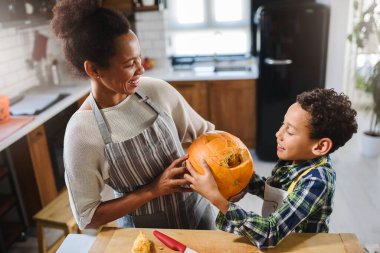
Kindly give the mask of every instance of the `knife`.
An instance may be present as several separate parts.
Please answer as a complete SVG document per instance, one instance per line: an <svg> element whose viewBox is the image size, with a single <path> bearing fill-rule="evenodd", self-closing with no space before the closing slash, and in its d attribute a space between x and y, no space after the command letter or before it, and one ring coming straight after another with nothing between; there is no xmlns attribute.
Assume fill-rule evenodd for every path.
<svg viewBox="0 0 380 253"><path fill-rule="evenodd" d="M198 253L198 252L189 248L185 245L166 235L156 230L153 231L154 236L171 249L174 250L178 251L181 253Z"/></svg>

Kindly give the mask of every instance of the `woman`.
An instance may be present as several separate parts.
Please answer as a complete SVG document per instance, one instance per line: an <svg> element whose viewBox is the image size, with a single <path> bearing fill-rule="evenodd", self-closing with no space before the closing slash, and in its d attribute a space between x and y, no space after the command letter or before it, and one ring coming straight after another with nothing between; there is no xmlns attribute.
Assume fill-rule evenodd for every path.
<svg viewBox="0 0 380 253"><path fill-rule="evenodd" d="M141 64L140 49L137 37L130 29L128 22L120 13L100 7L93 0L60 0L55 7L52 28L56 36L62 40L65 57L77 74L91 79L91 94L70 120L65 133L64 148L65 177L70 199L71 207L80 229L95 228L119 218L119 225L125 227L144 227L206 229L213 228L214 215L211 207L206 200L196 193L190 191L183 176L185 169L183 163L187 158L181 144L188 143L203 133L214 129L213 125L203 119L190 107L179 93L167 83L158 79L143 77L144 69ZM107 183L115 191L115 199L108 201L101 201L101 193Z"/></svg>

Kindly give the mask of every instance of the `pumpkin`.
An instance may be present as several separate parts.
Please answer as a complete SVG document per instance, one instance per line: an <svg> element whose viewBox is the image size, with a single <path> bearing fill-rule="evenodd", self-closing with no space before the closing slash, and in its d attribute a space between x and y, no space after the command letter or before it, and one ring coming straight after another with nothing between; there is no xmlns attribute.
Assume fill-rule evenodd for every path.
<svg viewBox="0 0 380 253"><path fill-rule="evenodd" d="M200 174L204 174L204 171L201 165L201 161L204 160L210 168L221 193L227 199L235 195L247 186L254 172L254 167L252 158L248 149L240 139L229 133L222 131L212 131L203 134L195 140L193 142L188 149L189 156L188 160L194 169Z"/></svg>
<svg viewBox="0 0 380 253"><path fill-rule="evenodd" d="M6 96L1 96L0 94L0 124L5 123L10 119L9 102L9 98Z"/></svg>

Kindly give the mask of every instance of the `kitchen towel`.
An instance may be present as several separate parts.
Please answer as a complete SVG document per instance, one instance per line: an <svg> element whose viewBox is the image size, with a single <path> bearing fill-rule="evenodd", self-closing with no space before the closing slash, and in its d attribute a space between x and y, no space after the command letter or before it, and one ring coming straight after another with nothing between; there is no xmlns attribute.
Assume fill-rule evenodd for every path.
<svg viewBox="0 0 380 253"><path fill-rule="evenodd" d="M36 31L35 34L34 46L32 54L32 59L35 61L39 61L43 58L46 58L46 54L48 37Z"/></svg>

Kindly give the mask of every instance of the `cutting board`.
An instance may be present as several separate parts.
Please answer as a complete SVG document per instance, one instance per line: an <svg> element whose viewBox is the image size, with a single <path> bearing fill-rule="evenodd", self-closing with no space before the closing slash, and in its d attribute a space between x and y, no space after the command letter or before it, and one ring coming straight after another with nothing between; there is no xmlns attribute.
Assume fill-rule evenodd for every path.
<svg viewBox="0 0 380 253"><path fill-rule="evenodd" d="M157 229L200 253L258 253L262 252L277 253L283 252L294 253L331 253L359 253L363 251L355 235L351 234L328 234L324 233L318 234L303 234L295 233L291 234L286 238L275 248L260 250L254 246L246 239L240 236L217 230L191 230L169 229ZM94 243L89 252L94 253L102 252L107 253L116 253L121 252L126 253L130 253L133 243L137 236L140 230L144 232L148 238L152 243L151 251L154 253L170 253L177 252L168 248L156 238L153 234L154 229L134 228L123 229L111 228L104 228L98 235Z"/></svg>

